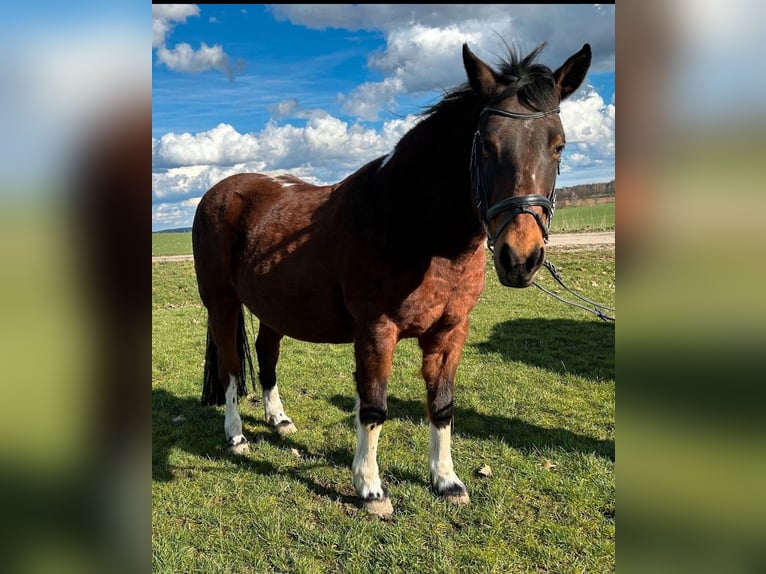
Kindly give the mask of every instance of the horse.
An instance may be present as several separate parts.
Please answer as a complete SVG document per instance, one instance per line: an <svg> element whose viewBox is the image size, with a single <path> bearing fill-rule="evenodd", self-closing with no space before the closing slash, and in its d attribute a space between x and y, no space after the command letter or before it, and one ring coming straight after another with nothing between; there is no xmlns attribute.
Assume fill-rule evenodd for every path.
<svg viewBox="0 0 766 574"><path fill-rule="evenodd" d="M513 48L496 68L484 62L463 43L461 56L468 81L446 92L439 101L422 112L419 119L387 155L376 158L333 185L314 185L294 176L241 173L227 177L208 189L198 204L192 227L193 258L199 294L208 315L202 405L225 405L224 429L229 451L240 456L249 452L238 408L248 374L253 381L252 359L242 312L245 308L259 319L255 348L266 422L280 435L297 431L285 410L278 389L276 370L282 337L317 343L354 344L356 449L351 467L353 484L362 506L373 515L388 516L394 510L379 474L376 446L387 415L387 390L395 346L403 338L416 338L421 349L429 432L429 483L436 495L456 505L470 502L465 484L455 473L451 452L455 376L469 328L469 316L484 287L487 247L491 253L497 277L505 287L528 288L544 261L550 221L555 207L555 181L566 141L558 106L580 86L591 63L591 47L587 43L554 71L536 61L546 42L522 58Z"/></svg>

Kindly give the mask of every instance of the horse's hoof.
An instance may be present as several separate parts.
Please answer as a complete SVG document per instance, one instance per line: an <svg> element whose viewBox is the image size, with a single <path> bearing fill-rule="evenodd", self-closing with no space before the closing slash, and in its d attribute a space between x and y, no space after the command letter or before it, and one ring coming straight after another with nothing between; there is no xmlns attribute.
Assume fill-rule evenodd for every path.
<svg viewBox="0 0 766 574"><path fill-rule="evenodd" d="M279 423L275 427L278 433L283 436L291 434L297 432L297 429L293 422L289 420L284 420Z"/></svg>
<svg viewBox="0 0 766 574"><path fill-rule="evenodd" d="M458 494L454 494L450 493L444 495L445 500L451 504L462 505L466 505L470 503L470 498L466 490L463 492Z"/></svg>
<svg viewBox="0 0 766 574"><path fill-rule="evenodd" d="M435 484L432 478L431 487L436 493L438 495L444 498L448 503L459 505L465 505L470 502L470 498L464 484L455 478L451 481L441 480L436 483Z"/></svg>
<svg viewBox="0 0 766 574"><path fill-rule="evenodd" d="M241 435L230 438L227 444L227 449L229 453L235 455L239 456L246 455L250 453L249 443L245 437Z"/></svg>
<svg viewBox="0 0 766 574"><path fill-rule="evenodd" d="M365 509L369 514L384 518L390 517L393 513L393 507L389 497L387 497L380 499L366 499L362 501Z"/></svg>

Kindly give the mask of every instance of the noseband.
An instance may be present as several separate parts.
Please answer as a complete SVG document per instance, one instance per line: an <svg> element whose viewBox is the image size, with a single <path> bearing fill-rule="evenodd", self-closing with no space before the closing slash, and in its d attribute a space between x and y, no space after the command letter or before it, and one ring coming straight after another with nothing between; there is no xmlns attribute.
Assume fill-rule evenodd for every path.
<svg viewBox="0 0 766 574"><path fill-rule="evenodd" d="M527 213L533 216L541 230L545 243L548 243L549 237L548 233L551 219L555 210L555 176L548 197L537 194L512 197L502 200L490 207L487 192L483 164L480 160L479 150L482 129L478 128L474 136L471 154L470 169L476 183L476 204L482 224L489 240L488 244L491 252L499 235L516 216L522 213ZM561 112L559 106L549 111L530 113L516 113L488 106L483 109L479 118L479 127L486 115L492 114L514 119L529 120L540 118ZM505 212L509 212L494 235L490 234L488 227L490 220ZM546 215L545 224L537 213L531 209L532 205L543 207ZM557 175L560 167L557 166Z"/></svg>

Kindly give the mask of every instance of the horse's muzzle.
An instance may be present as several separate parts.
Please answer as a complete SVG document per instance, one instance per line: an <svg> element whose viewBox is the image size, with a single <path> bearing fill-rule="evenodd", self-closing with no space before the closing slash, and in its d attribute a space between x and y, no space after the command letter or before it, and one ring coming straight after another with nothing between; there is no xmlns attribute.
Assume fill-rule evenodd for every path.
<svg viewBox="0 0 766 574"><path fill-rule="evenodd" d="M516 252L508 243L498 242L495 247L494 264L498 278L505 287L524 288L531 285L537 272L544 262L545 256L545 249L543 245L535 247L523 255Z"/></svg>

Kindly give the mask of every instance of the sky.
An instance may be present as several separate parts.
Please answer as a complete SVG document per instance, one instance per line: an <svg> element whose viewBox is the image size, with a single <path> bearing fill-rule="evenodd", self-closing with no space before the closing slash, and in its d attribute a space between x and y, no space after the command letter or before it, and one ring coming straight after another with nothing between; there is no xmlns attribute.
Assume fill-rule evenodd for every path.
<svg viewBox="0 0 766 574"><path fill-rule="evenodd" d="M241 172L290 173L316 184L336 183L372 159L389 153L404 134L417 123L424 108L437 102L446 91L466 81L461 52L463 42L489 65L497 65L509 45L526 54L542 42L548 42L538 61L555 69L587 42L592 45L593 63L580 89L562 104L562 119L568 142L558 182L559 187L615 179L615 74L614 5L392 5L370 4L344 5L156 4L152 8L152 231L191 226L195 209L204 192L225 176Z"/></svg>

